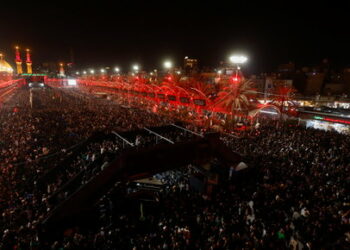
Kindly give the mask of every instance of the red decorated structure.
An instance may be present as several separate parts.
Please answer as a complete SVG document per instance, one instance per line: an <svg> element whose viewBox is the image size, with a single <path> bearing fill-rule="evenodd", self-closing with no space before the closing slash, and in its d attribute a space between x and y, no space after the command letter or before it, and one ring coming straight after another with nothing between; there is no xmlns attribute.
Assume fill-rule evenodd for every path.
<svg viewBox="0 0 350 250"><path fill-rule="evenodd" d="M252 82L245 80L241 74L236 74L232 76L219 76L216 83L206 83L199 77L178 76L171 74L166 74L160 81L151 76L140 73L135 75L113 75L87 76L77 79L77 86L90 93L101 94L110 94L111 98L116 98L120 103L132 106L136 106L152 111L174 116L185 121L197 122L203 125L213 126L214 125L235 127L237 123L242 122L247 124L252 123L256 113L265 108L256 99L256 93L252 86ZM48 79L46 83L54 87L69 86L69 81L66 79ZM257 112L249 112L255 110Z"/></svg>

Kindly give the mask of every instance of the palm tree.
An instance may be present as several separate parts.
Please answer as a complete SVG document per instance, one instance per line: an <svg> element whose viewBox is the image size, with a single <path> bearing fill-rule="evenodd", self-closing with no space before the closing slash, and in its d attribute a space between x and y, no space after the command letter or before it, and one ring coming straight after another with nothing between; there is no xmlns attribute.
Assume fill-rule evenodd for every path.
<svg viewBox="0 0 350 250"><path fill-rule="evenodd" d="M235 115L239 114L239 113L243 114L247 114L249 110L250 103L249 99L256 95L256 91L253 87L253 80L244 80L239 83L235 83L227 84L218 94L218 101L212 106L220 106L224 108L228 111Z"/></svg>

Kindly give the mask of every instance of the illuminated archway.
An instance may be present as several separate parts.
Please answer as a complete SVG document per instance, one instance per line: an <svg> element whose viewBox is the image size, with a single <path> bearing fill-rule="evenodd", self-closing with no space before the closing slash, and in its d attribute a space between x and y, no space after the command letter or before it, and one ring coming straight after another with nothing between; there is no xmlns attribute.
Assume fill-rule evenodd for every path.
<svg viewBox="0 0 350 250"><path fill-rule="evenodd" d="M257 116L256 115L262 112L264 113L268 113L274 115L281 115L281 113L278 107L274 105L270 104L266 104L268 105L263 105L262 107L255 109L249 112L249 116L252 120L253 119ZM277 112L274 112L266 110L267 109L272 109L276 111Z"/></svg>

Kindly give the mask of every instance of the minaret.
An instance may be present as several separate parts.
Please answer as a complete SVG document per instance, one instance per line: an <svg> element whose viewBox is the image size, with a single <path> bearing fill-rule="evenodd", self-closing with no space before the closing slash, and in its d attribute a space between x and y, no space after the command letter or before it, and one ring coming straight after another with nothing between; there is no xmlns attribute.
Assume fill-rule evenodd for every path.
<svg viewBox="0 0 350 250"><path fill-rule="evenodd" d="M19 47L17 46L15 47L16 51L16 58L15 60L17 68L17 74L21 74L23 73L22 64L22 60L20 54Z"/></svg>
<svg viewBox="0 0 350 250"><path fill-rule="evenodd" d="M27 72L28 74L32 74L32 62L30 56L30 50L28 49L26 49L26 58Z"/></svg>
<svg viewBox="0 0 350 250"><path fill-rule="evenodd" d="M59 75L63 77L65 76L64 65L65 64L61 63L58 65L60 66L59 71Z"/></svg>

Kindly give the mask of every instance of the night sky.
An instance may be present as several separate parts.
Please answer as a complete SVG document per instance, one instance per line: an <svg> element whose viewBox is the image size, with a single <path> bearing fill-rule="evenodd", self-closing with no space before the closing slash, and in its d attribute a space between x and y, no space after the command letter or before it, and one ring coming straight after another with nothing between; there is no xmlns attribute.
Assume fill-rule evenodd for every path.
<svg viewBox="0 0 350 250"><path fill-rule="evenodd" d="M249 63L244 67L251 73L275 70L278 64L293 61L299 66L314 64L327 57L334 66L350 65L350 26L349 9L346 5L324 4L320 1L306 6L304 2L286 1L271 5L266 2L258 4L248 1L182 1L164 1L160 2L148 1L95 1L91 3L63 2L59 5L32 5L2 6L0 12L0 51L6 52L8 61L14 60L12 48L15 44L33 49L34 64L49 61L69 61L69 50L73 50L77 67L95 67L120 65L124 70L130 69L130 65L137 62L145 69L160 68L164 59L171 59L179 66L184 56L198 58L201 66L217 66L219 62L227 59L229 54L236 51L248 55Z"/></svg>

